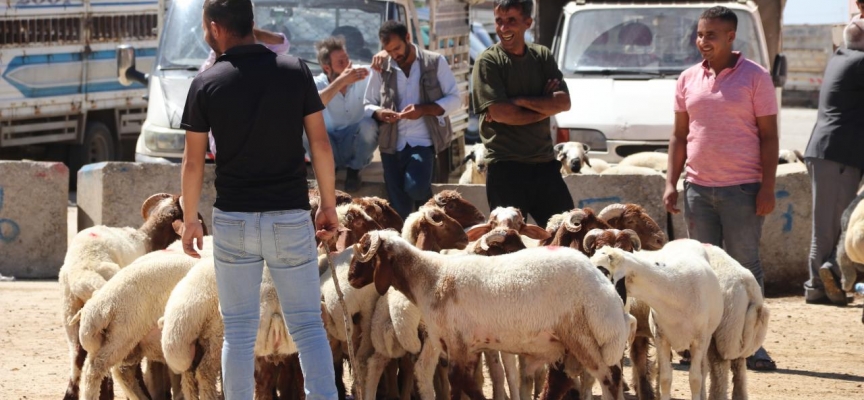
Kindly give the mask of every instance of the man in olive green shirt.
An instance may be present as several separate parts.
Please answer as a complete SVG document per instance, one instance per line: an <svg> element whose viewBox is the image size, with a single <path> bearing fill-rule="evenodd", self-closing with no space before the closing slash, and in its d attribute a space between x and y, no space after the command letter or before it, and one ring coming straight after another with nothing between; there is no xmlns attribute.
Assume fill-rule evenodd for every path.
<svg viewBox="0 0 864 400"><path fill-rule="evenodd" d="M532 216L538 224L544 225L552 215L573 209L574 203L560 173L560 164L554 159L549 117L570 108L570 97L562 75L549 49L541 45L525 43L524 34L533 22L531 16L533 5L532 0L496 0L494 4L495 26L500 42L485 50L475 62L473 73L473 108L481 117L480 134L487 151L488 166L486 190L490 208L513 206Z"/></svg>

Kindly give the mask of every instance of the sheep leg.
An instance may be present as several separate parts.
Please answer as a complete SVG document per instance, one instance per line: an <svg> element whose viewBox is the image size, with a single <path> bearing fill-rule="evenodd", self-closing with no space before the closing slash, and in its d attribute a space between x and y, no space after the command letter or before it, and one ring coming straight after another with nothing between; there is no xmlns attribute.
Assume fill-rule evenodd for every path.
<svg viewBox="0 0 864 400"><path fill-rule="evenodd" d="M428 339L423 346L414 367L415 374L418 390L421 400L435 400L439 395L443 397L448 390L439 379L439 390L435 390L435 376L438 371L440 352Z"/></svg>
<svg viewBox="0 0 864 400"><path fill-rule="evenodd" d="M299 364L299 356L296 354L284 356L280 365L276 382L280 400L302 400L305 396L302 377L302 371Z"/></svg>
<svg viewBox="0 0 864 400"><path fill-rule="evenodd" d="M147 359L145 363L147 367L144 376L144 384L147 390L151 395L152 400L164 400L171 399L171 388L168 384L171 380L167 366L165 364Z"/></svg>
<svg viewBox="0 0 864 400"><path fill-rule="evenodd" d="M176 400L186 400L186 397L182 390L182 376L179 374L175 374L169 370L169 376L171 388L171 399Z"/></svg>
<svg viewBox="0 0 864 400"><path fill-rule="evenodd" d="M255 364L254 378L255 382L254 395L255 400L275 400L275 365L271 362L262 357L256 357Z"/></svg>
<svg viewBox="0 0 864 400"><path fill-rule="evenodd" d="M672 369L671 362L671 346L669 342L661 336L655 336L655 342L658 366L659 369L658 374L660 396L661 400L671 400Z"/></svg>
<svg viewBox="0 0 864 400"><path fill-rule="evenodd" d="M515 354L507 353L501 353L500 356L505 373L508 385L510 400L520 400L520 384L517 363L517 359Z"/></svg>
<svg viewBox="0 0 864 400"><path fill-rule="evenodd" d="M149 400L151 397L146 386L142 384L143 378L139 363L127 363L111 367L111 373L115 380L130 400Z"/></svg>
<svg viewBox="0 0 864 400"><path fill-rule="evenodd" d="M198 400L204 397L199 397L199 395L201 390L198 386L198 380L196 379L197 371L187 370L180 374L181 381L181 385L184 398L188 400Z"/></svg>
<svg viewBox="0 0 864 400"><path fill-rule="evenodd" d="M408 354L399 359L398 365L399 371L399 380L401 387L401 400L410 400L415 388L414 381L415 383L415 366Z"/></svg>
<svg viewBox="0 0 864 400"><path fill-rule="evenodd" d="M434 394L435 400L449 400L451 391L451 388L448 377L449 373L449 367L445 364L440 364L435 367L433 376Z"/></svg>
<svg viewBox="0 0 864 400"><path fill-rule="evenodd" d="M477 386L473 375L478 365L479 357L469 356L467 361L455 362L451 359L448 377L451 385L451 392L450 396L451 400L460 400L463 392L472 400L485 400L483 393Z"/></svg>
<svg viewBox="0 0 864 400"><path fill-rule="evenodd" d="M654 393L651 387L650 368L650 360L648 354L650 344L649 337L637 336L631 345L630 350L630 357L632 365L632 381L638 400L654 400Z"/></svg>
<svg viewBox="0 0 864 400"><path fill-rule="evenodd" d="M588 399L593 398L593 391L592 391L595 381L594 377L586 370L581 373L579 377L579 394L577 398Z"/></svg>
<svg viewBox="0 0 864 400"><path fill-rule="evenodd" d="M113 398L113 391L110 393L102 393L100 398L101 389L112 384L102 382L105 378L110 379L111 367L120 363L124 360L117 355L127 355L131 353L136 344L129 344L124 341L116 340L114 341L106 340L101 347L94 353L89 353L86 358L82 371L82 375L80 391L82 400L94 400L102 398ZM111 332L107 332L105 337L110 337Z"/></svg>
<svg viewBox="0 0 864 400"><path fill-rule="evenodd" d="M562 362L557 362L557 363L550 365L543 390L538 400L560 400L574 386L574 382L567 374L564 370L564 366Z"/></svg>
<svg viewBox="0 0 864 400"><path fill-rule="evenodd" d="M691 359L691 364L689 374L689 381L691 392L691 396L692 400L703 400L703 393L705 389L703 375L703 369L706 363L706 351L705 340L697 340L692 342L690 347Z"/></svg>
<svg viewBox="0 0 864 400"><path fill-rule="evenodd" d="M83 306L83 302L66 298L65 297L64 302L65 315L64 326L67 338L71 363L70 376L70 380L64 396L64 400L78 400L79 396L79 384L82 370L87 353L82 347L78 336L80 327L80 323L69 323L73 316L80 311Z"/></svg>
<svg viewBox="0 0 864 400"><path fill-rule="evenodd" d="M498 351L485 351L483 354L493 385L493 400L506 400L505 381L505 372L502 364L501 357Z"/></svg>
<svg viewBox="0 0 864 400"><path fill-rule="evenodd" d="M384 397L387 399L394 399L399 398L400 394L399 389L399 374L400 376L399 360L388 358L383 370L383 385L381 381L377 384L376 390L383 386L384 392ZM371 357L367 363L367 377L369 376L371 367L369 364ZM364 392L364 396L372 398L367 392Z"/></svg>
<svg viewBox="0 0 864 400"><path fill-rule="evenodd" d="M735 359L731 361L732 373L733 391L732 395L734 400L748 400L747 383L747 377L746 358L742 357L741 358Z"/></svg>
<svg viewBox="0 0 864 400"><path fill-rule="evenodd" d="M728 386L728 373L730 368L730 364L729 360L723 360L717 351L713 343L709 348L707 357L709 362L710 370L710 395L709 399L714 400L727 400Z"/></svg>
<svg viewBox="0 0 864 400"><path fill-rule="evenodd" d="M381 376L391 359L379 353L376 353L367 360L367 374L365 378L365 383L363 387L363 394L366 399L376 399L378 386Z"/></svg>
<svg viewBox="0 0 864 400"><path fill-rule="evenodd" d="M482 353L477 353L475 361L475 368L473 371L475 386L480 389L482 394L482 389L484 385L483 363L482 359L483 355ZM462 400L469 400L470 398L467 392L463 392Z"/></svg>
<svg viewBox="0 0 864 400"><path fill-rule="evenodd" d="M194 390L195 396L189 399L191 400L197 398L200 400L218 400L217 383L221 373L221 349L223 340L221 336L209 339L209 343L206 352L201 350L201 360L195 369L193 380L196 380Z"/></svg>
<svg viewBox="0 0 864 400"><path fill-rule="evenodd" d="M535 398L533 394L534 390L535 380L533 375L528 373L527 368L527 363L524 356L520 355L518 356L519 366L519 373L521 381L520 384L520 391L519 395L521 400L532 400Z"/></svg>

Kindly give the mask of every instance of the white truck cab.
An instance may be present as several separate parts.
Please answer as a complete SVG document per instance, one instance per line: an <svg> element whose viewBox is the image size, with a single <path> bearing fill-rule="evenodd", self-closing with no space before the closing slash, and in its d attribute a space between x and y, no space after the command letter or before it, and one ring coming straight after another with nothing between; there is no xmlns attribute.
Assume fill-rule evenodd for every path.
<svg viewBox="0 0 864 400"><path fill-rule="evenodd" d="M733 47L748 58L768 69L772 67L759 12L755 3L743 0L710 2L698 1L661 2L595 1L578 0L569 2L564 6L553 42L552 48L571 95L571 109L555 116L555 142L578 141L590 146L589 156L614 163L631 154L644 151L666 151L674 124L674 97L677 79L682 71L703 61L695 45L697 24L701 13L711 6L722 5L732 9L738 17L737 37ZM785 59L775 62L775 86L780 86L785 72Z"/></svg>

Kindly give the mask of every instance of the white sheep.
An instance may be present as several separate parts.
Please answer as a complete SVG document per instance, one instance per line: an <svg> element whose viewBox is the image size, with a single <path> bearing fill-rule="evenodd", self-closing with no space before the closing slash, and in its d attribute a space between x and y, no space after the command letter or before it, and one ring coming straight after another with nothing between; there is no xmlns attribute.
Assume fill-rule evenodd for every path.
<svg viewBox="0 0 864 400"><path fill-rule="evenodd" d="M471 256L448 256L417 250L394 232L376 231L364 236L358 244L348 277L353 287L374 286L378 293L386 293L391 286L403 294L420 309L427 328L429 345L422 348L419 362L437 362L439 350L448 354L451 387L476 399L484 397L470 375L475 371L478 351L492 350L524 355L532 371L541 365L562 359L566 353L576 359L603 383L604 399L623 399L619 362L625 346L635 330L635 320L623 311L623 303L608 280L578 251L561 248L535 248L495 257Z"/></svg>
<svg viewBox="0 0 864 400"><path fill-rule="evenodd" d="M841 234L839 242L837 246L837 258L841 273L841 284L844 291L852 292L859 272L864 273L864 237L864 200L864 190L862 190L846 209L841 218Z"/></svg>
<svg viewBox="0 0 864 400"><path fill-rule="evenodd" d="M779 151L778 164L804 164L804 156L797 150L781 149Z"/></svg>
<svg viewBox="0 0 864 400"><path fill-rule="evenodd" d="M756 352L762 344L766 336L770 314L768 309L764 307L761 289L753 274L719 247L706 245L706 250L712 268L718 277L724 299L722 319L713 336L714 345L708 353L711 364L711 375L710 396L712 400L728 399L728 373L731 367L733 374L733 400L747 400L746 377L746 358Z"/></svg>
<svg viewBox="0 0 864 400"><path fill-rule="evenodd" d="M164 249L178 238L183 216L178 196L161 193L149 197L144 201L141 211L144 222L141 228L96 226L84 230L76 234L71 243L64 259L64 263L59 272L59 280L62 292L62 316L68 345L71 364L70 379L66 397L78 399L80 374L86 354L78 338L79 324L72 319L93 295L99 289L120 270L148 252Z"/></svg>
<svg viewBox="0 0 864 400"><path fill-rule="evenodd" d="M562 175L566 176L574 174L599 174L609 168L609 164L603 160L597 159L591 159L587 156L590 149L589 145L578 142L563 142L555 145L553 149L557 159L561 164L561 171Z"/></svg>
<svg viewBox="0 0 864 400"><path fill-rule="evenodd" d="M460 177L458 183L461 184L486 184L486 175L488 164L486 157L487 150L482 143L476 143L464 160L465 170Z"/></svg>
<svg viewBox="0 0 864 400"><path fill-rule="evenodd" d="M640 152L627 156L619 162L618 166L631 166L644 167L665 173L668 168L668 154L660 152Z"/></svg>
<svg viewBox="0 0 864 400"><path fill-rule="evenodd" d="M150 361L165 362L162 352L161 337L158 321L163 315L167 301L174 287L199 260L186 255L182 249L182 244L178 241L164 250L144 255L119 272L100 289L83 307L76 318L80 318L79 336L83 347L88 353L82 372L81 399L99 399L100 382L110 372L129 397L141 399L147 397L135 379L135 371L143 356ZM202 257L212 257L212 237L204 236Z"/></svg>
<svg viewBox="0 0 864 400"><path fill-rule="evenodd" d="M640 166L624 165L619 164L608 169L600 173L600 175L645 175L649 176L654 175L664 176L663 173L652 168L644 167Z"/></svg>
<svg viewBox="0 0 864 400"><path fill-rule="evenodd" d="M676 240L657 251L641 251L634 254L612 247L602 247L590 260L598 267L607 269L615 282L625 279L627 293L651 307L651 325L655 335L655 343L659 368L660 395L662 400L670 400L672 375L671 366L671 351L690 350L692 359L689 375L692 400L701 400L705 398L705 373L709 371L709 364L706 356L713 335L720 323L723 315L723 297L719 281L709 262L704 245L694 240Z"/></svg>

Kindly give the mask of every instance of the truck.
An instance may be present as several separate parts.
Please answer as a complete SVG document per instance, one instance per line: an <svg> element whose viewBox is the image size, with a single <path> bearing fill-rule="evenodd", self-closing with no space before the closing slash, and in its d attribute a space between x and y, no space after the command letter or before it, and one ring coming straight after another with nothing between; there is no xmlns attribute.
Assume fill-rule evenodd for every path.
<svg viewBox="0 0 864 400"><path fill-rule="evenodd" d="M396 20L405 22L415 43L445 56L455 75L462 99L463 108L450 116L455 137L448 151L439 154L433 179L437 182L446 182L459 174L464 153L464 132L468 124L467 114L469 69L469 2L458 0L430 0L428 21L420 22L414 0L259 0L254 2L255 21L262 29L285 33L291 44L289 53L304 60L315 75L321 71L316 61L315 42L332 35L345 35L349 56L356 66L368 66L372 58L381 49L377 33L383 21ZM151 69L137 67L138 50L125 44L118 49L117 73L120 83L148 85L149 101L146 118L141 128L135 151L135 160L141 162L174 163L181 161L185 144L185 131L179 128L187 93L192 80L211 50L203 39L201 16L203 0L174 0L166 15L161 40ZM428 37L428 45L424 45L423 36Z"/></svg>
<svg viewBox="0 0 864 400"><path fill-rule="evenodd" d="M142 67L150 68L154 63L161 16L158 0L8 0L0 5L0 128L0 159L33 159L65 162L73 172L70 176L74 184L75 171L85 164L120 159L124 144L134 143L145 119L147 104L143 97L147 94L146 86L138 83L125 87L117 82L115 63L117 43L128 42L136 46L136 55Z"/></svg>
<svg viewBox="0 0 864 400"><path fill-rule="evenodd" d="M779 103L786 74L786 59L780 52L781 39L780 22L785 0L666 1L579 0L571 1L550 0L539 2L537 32L538 42L552 49L570 92L572 105L570 111L555 115L552 134L555 142L578 141L590 147L588 155L614 164L630 154L648 151L667 151L674 124L673 102L677 78L684 69L703 61L695 45L697 24L701 13L711 6L722 5L732 9L738 17L737 38L734 45L744 56L771 71Z"/></svg>

